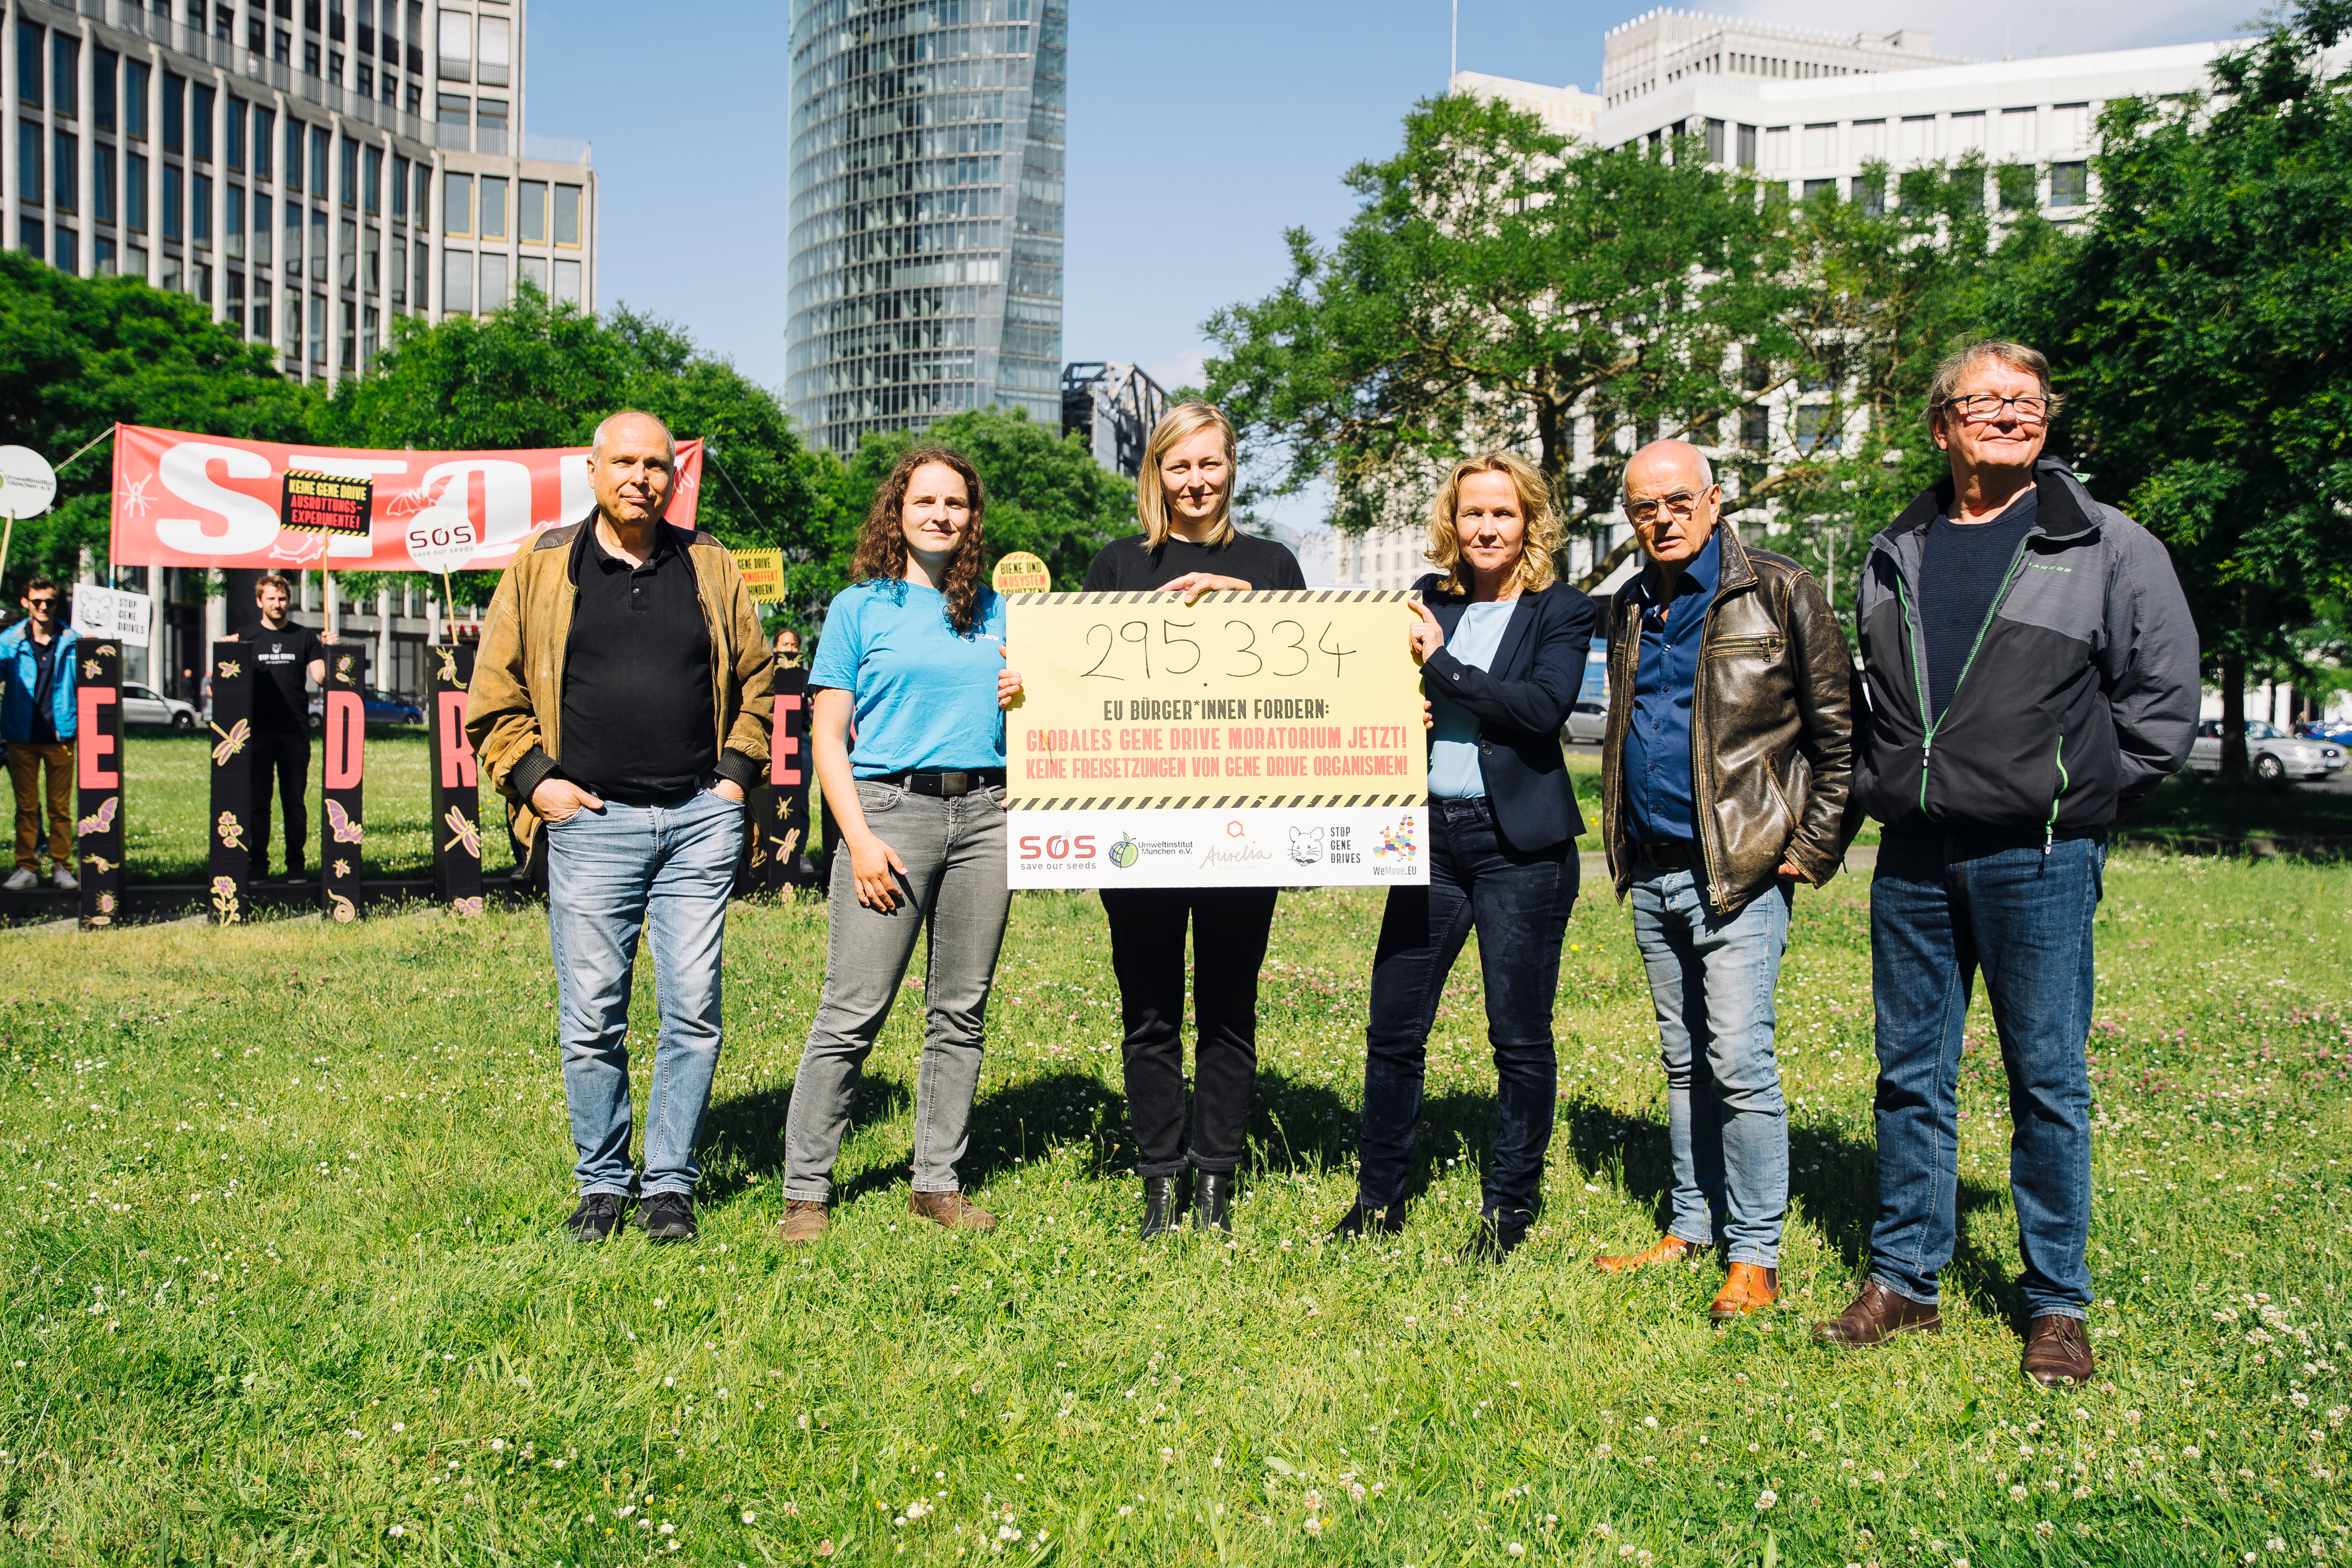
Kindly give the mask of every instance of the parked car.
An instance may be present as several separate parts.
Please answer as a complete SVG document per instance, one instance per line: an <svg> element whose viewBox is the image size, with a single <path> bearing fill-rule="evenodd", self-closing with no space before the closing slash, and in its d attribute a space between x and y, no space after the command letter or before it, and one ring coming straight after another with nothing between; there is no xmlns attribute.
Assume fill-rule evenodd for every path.
<svg viewBox="0 0 2352 1568"><path fill-rule="evenodd" d="M1577 701L1567 722L1562 727L1562 742L1580 741L1600 742L1605 735L1609 696L1607 674L1607 645L1605 638L1595 637L1590 643L1584 676Z"/></svg>
<svg viewBox="0 0 2352 1568"><path fill-rule="evenodd" d="M196 709L189 703L163 695L143 685L124 682L121 695L123 723L126 727L138 726L170 728L175 731L194 730L198 722Z"/></svg>
<svg viewBox="0 0 2352 1568"><path fill-rule="evenodd" d="M1570 740L1598 743L1604 738L1607 723L1608 710L1604 703L1580 701L1574 706L1564 728L1565 737Z"/></svg>
<svg viewBox="0 0 2352 1568"><path fill-rule="evenodd" d="M426 720L423 709L406 697L371 687L361 687L365 723L368 727L405 724L421 725ZM323 724L323 694L314 693L308 703L310 724L316 728Z"/></svg>
<svg viewBox="0 0 2352 1568"><path fill-rule="evenodd" d="M2347 767L2347 747L2330 741L2297 739L2263 720L2247 720L2244 726L2250 766L2255 776L2267 780L2287 778L2323 779ZM2200 722L2189 758L2190 768L2214 773L2220 769L2223 727L2218 719Z"/></svg>

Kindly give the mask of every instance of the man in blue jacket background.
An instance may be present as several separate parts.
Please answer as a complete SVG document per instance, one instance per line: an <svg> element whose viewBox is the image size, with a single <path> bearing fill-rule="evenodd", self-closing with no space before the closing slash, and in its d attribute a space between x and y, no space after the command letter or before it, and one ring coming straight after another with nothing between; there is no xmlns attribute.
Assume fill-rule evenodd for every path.
<svg viewBox="0 0 2352 1568"><path fill-rule="evenodd" d="M4 884L8 891L27 891L38 884L37 850L46 783L52 881L59 890L77 891L72 813L77 715L76 633L57 620L61 592L53 580L38 576L29 582L23 602L27 616L0 635L0 667L5 667L5 688L0 690L0 737L5 739L7 768L16 800L16 867Z"/></svg>

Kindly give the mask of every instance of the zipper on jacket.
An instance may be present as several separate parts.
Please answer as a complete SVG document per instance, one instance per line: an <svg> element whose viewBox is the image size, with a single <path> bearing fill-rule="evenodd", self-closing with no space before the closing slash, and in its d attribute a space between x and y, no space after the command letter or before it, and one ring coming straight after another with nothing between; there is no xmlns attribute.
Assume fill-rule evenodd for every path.
<svg viewBox="0 0 2352 1568"><path fill-rule="evenodd" d="M2058 776L2058 785L2054 793L2049 819L2045 826L2045 841L2042 853L2045 861L2050 854L2054 838L2054 826L2063 795L2068 789L2070 780L2063 760L2063 733L2058 737L2055 756L2055 761Z"/></svg>
<svg viewBox="0 0 2352 1568"><path fill-rule="evenodd" d="M1924 630L1909 625L1912 617L1902 573L1896 572L1897 599L1908 629L1912 631L1914 675L1921 709L1923 731L1919 802L1923 815L1929 814L1927 800L1929 765L1935 734L1958 700L1961 687L1990 628L2019 573L2031 539L2031 534L2018 544L2004 577L1987 611L1954 684L1951 702L1943 714L1929 719L1929 700L1925 682ZM1922 568L1926 545L1922 541Z"/></svg>

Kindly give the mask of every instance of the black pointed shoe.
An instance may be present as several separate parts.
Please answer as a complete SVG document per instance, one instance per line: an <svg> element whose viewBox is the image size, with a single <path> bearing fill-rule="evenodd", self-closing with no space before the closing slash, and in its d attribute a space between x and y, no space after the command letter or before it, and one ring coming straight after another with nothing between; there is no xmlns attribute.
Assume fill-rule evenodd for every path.
<svg viewBox="0 0 2352 1568"><path fill-rule="evenodd" d="M1191 1223L1195 1229L1216 1229L1231 1234L1230 1207L1234 1185L1234 1173L1204 1171L1197 1173Z"/></svg>
<svg viewBox="0 0 2352 1568"><path fill-rule="evenodd" d="M1405 1224L1404 1206L1401 1203L1369 1209L1360 1199L1326 1235L1324 1240L1332 1242L1360 1239L1369 1229L1381 1237L1392 1237L1401 1233Z"/></svg>
<svg viewBox="0 0 2352 1568"><path fill-rule="evenodd" d="M1147 1242L1172 1233L1179 1228L1184 1207L1179 1178L1171 1175L1144 1177L1144 1214L1139 1239Z"/></svg>
<svg viewBox="0 0 2352 1568"><path fill-rule="evenodd" d="M1459 1253L1459 1260L1465 1263L1500 1264L1528 1239L1532 1216L1521 1211L1482 1215L1476 1230Z"/></svg>

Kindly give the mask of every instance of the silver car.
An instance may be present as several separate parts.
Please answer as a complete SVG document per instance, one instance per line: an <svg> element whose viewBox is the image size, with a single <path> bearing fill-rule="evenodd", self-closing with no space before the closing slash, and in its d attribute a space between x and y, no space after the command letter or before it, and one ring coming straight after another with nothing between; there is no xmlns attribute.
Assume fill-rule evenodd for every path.
<svg viewBox="0 0 2352 1568"><path fill-rule="evenodd" d="M197 724L197 711L190 703L165 696L143 685L125 681L121 689L122 717L125 726L168 727L175 731L192 731Z"/></svg>
<svg viewBox="0 0 2352 1568"><path fill-rule="evenodd" d="M2249 764L2255 776L2267 781L2289 778L2322 779L2346 768L2346 748L2330 741L2297 739L2262 719L2244 722ZM2189 768L2200 771L2219 772L2221 759L2222 726L2220 720L2209 720L2200 723L2189 758Z"/></svg>

